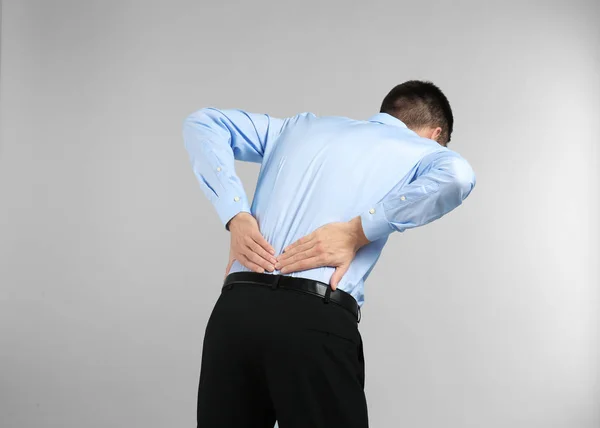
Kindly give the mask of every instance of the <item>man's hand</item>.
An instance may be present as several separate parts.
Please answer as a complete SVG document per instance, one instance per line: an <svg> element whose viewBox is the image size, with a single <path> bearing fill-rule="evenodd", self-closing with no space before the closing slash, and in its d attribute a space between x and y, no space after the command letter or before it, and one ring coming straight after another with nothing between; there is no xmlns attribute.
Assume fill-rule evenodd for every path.
<svg viewBox="0 0 600 428"><path fill-rule="evenodd" d="M330 285L334 291L339 282L348 269L358 249L370 242L364 234L362 227L360 216L358 216L348 222L337 222L329 223L320 227L311 233L301 238L284 249L284 253L277 257L276 269L281 269L281 273L287 273L310 269L317 267L328 266L335 267L336 269L330 280Z"/></svg>
<svg viewBox="0 0 600 428"><path fill-rule="evenodd" d="M241 264L255 272L264 273L265 270L274 271L274 265L276 261L274 248L266 241L260 232L256 219L249 212L240 212L228 222L228 227L231 235L231 239L229 261L225 271L226 278L234 260L238 260Z"/></svg>

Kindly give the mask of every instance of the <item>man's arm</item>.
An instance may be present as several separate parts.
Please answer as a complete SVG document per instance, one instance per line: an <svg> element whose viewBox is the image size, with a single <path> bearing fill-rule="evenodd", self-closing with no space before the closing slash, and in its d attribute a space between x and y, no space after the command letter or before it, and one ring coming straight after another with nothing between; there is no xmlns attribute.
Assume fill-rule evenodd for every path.
<svg viewBox="0 0 600 428"><path fill-rule="evenodd" d="M469 195L476 184L475 174L468 162L457 153L449 150L445 150L428 155L422 159L412 182L405 186L402 180L377 203L348 222L335 222L324 225L286 247L283 254L277 257L278 263L274 266L283 273L295 272L323 266L329 266L337 268L330 280L330 284L334 290L359 249L372 241L386 237L394 231L402 232L407 229L424 225L442 216L458 206Z"/></svg>
<svg viewBox="0 0 600 428"><path fill-rule="evenodd" d="M188 152L194 173L204 193L214 206L221 221L228 231L229 221L240 212L250 212L250 205L242 184L235 171L234 160L238 160L261 163L267 146L277 138L288 119L281 119L262 114L251 113L240 110L221 110L213 108L204 108L193 113L186 118L183 125L183 135L185 147Z"/></svg>
<svg viewBox="0 0 600 428"><path fill-rule="evenodd" d="M241 110L220 110L213 108L204 108L188 116L183 123L183 134L185 146L189 154L194 173L203 191L214 206L231 239L229 261L224 275L227 275L234 260L238 260L241 264L255 272L273 271L275 262L274 249L261 234L256 219L252 216L249 203L242 184L234 169L235 160L254 162L261 162L269 145L273 144L288 120L275 118L262 114L249 113Z"/></svg>
<svg viewBox="0 0 600 428"><path fill-rule="evenodd" d="M403 232L407 229L422 226L436 220L460 205L476 185L476 176L470 164L457 153L449 150L444 150L426 156L421 162L414 180L406 186L397 185L377 203L359 215L364 234L370 242L384 237L395 231Z"/></svg>

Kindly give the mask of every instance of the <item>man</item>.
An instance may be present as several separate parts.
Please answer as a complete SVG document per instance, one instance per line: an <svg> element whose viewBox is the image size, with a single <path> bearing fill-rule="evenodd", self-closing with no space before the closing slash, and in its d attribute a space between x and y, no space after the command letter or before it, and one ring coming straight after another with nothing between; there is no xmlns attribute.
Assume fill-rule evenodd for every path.
<svg viewBox="0 0 600 428"><path fill-rule="evenodd" d="M318 117L308 112L284 119L236 110L201 109L185 119L183 134L195 176L231 236L231 249L223 288L209 319L204 337L198 395L197 420L199 428L271 428L277 419L280 428L368 428L363 342L357 327L364 298L364 285L391 233L425 225L459 206L476 184L474 172L467 161L447 147L453 128L453 115L447 98L433 82L409 81L393 88L384 99L379 113L365 121L339 117ZM252 207L234 170L234 159L262 163Z"/></svg>

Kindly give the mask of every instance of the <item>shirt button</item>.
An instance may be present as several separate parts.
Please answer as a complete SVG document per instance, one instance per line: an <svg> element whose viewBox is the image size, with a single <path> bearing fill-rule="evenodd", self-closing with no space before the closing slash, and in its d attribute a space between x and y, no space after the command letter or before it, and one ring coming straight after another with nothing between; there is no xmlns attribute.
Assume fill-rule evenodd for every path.
<svg viewBox="0 0 600 428"><path fill-rule="evenodd" d="M375 212L375 208L374 210L373 208L369 210L369 212L370 214L374 214Z"/></svg>
<svg viewBox="0 0 600 428"><path fill-rule="evenodd" d="M221 167L217 167L217 171L221 171Z"/></svg>
<svg viewBox="0 0 600 428"><path fill-rule="evenodd" d="M234 196L234 201L237 202L241 199L237 196L235 198Z"/></svg>
<svg viewBox="0 0 600 428"><path fill-rule="evenodd" d="M406 198L405 196L401 196L400 198L403 202Z"/></svg>

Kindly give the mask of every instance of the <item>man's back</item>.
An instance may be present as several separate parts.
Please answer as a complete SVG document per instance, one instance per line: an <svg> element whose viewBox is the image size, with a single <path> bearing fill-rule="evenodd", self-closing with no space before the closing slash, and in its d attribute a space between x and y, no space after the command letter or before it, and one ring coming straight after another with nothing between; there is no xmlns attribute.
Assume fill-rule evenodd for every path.
<svg viewBox="0 0 600 428"><path fill-rule="evenodd" d="M293 242L325 224L338 221L347 221L372 207L393 188L413 181L421 159L428 154L449 150L432 140L422 138L389 115L379 114L365 122L341 117L318 117L310 113L303 113L286 120L278 136L266 145L251 211L257 220L262 234L278 253ZM382 249L387 240L387 235L361 248L339 284L339 288L353 295L361 306L364 301L364 282L380 255ZM328 283L335 269L331 267L320 267L288 274ZM229 272L251 271L236 260Z"/></svg>

